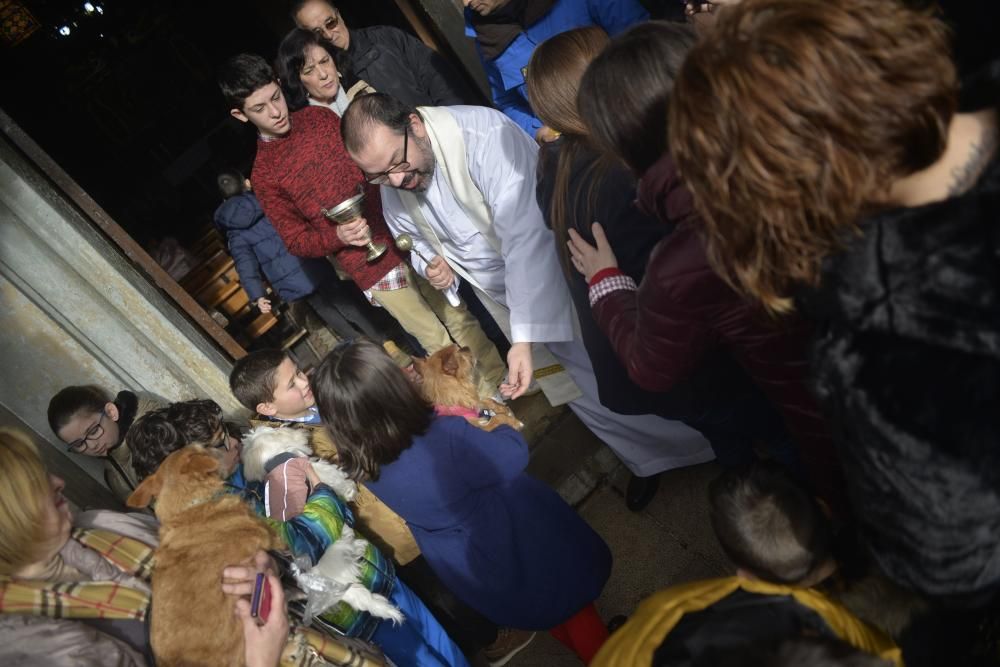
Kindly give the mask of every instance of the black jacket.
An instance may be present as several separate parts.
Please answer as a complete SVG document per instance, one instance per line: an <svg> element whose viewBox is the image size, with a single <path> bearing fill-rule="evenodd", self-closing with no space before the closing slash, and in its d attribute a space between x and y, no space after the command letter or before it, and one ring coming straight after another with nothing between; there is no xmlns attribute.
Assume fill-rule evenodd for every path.
<svg viewBox="0 0 1000 667"><path fill-rule="evenodd" d="M947 200L918 207L886 211L861 222L862 235L852 238L844 252L827 259L822 269L821 288L802 294L801 306L820 323L814 363L819 393L835 426L851 497L869 545L880 567L900 584L934 596L986 594L1000 590L1000 154L970 191Z"/></svg>
<svg viewBox="0 0 1000 667"><path fill-rule="evenodd" d="M572 270L565 276L580 322L583 341L593 366L601 403L611 410L623 414L654 414L670 419L679 419L702 432L721 456L720 452L748 451L748 443L754 439L769 443L784 440L786 436L779 417L744 371L723 350L704 357L698 369L666 391L645 391L634 383L594 318L588 299L588 286L578 271ZM611 166L603 175L589 170L597 158L598 153L585 149L574 164L568 188L568 199L572 204L569 221L588 242L594 243L589 224L595 220L602 222L621 269L638 282L642 280L651 249L674 227L639 211L634 202L636 184L632 176L620 166ZM564 139L544 147L539 159L536 197L548 225L558 155L563 148ZM594 209L587 212L591 184L595 178ZM566 239L557 239L557 244L564 244Z"/></svg>
<svg viewBox="0 0 1000 667"><path fill-rule="evenodd" d="M410 106L443 106L480 103L478 99L468 91L457 74L445 59L414 37L396 28L388 26L373 26L368 28L352 29L347 53L350 68L354 75L370 84L377 91L391 95Z"/></svg>
<svg viewBox="0 0 1000 667"><path fill-rule="evenodd" d="M568 197L574 204L568 211L568 223L590 243L594 242L589 223L596 220L602 223L622 271L638 283L642 281L650 251L673 227L639 211L635 205L636 185L634 178L623 168L615 164L602 174L593 199L594 209L589 211L590 170L598 158L596 153L584 147L575 161L570 179ZM660 394L645 391L633 383L611 345L593 317L588 298L588 286L583 276L570 266L564 265L564 273L577 312L583 340L594 369L601 403L610 409L622 414L656 413L662 398ZM542 146L539 157L538 170L537 200L547 225L551 227L551 207L554 194L557 164L564 139ZM562 254L567 238L556 238L557 247Z"/></svg>

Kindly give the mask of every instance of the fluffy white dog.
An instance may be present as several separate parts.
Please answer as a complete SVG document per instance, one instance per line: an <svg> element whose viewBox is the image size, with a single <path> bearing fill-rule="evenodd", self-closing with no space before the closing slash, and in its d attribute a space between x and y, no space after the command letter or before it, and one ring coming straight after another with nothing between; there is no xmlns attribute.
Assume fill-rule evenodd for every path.
<svg viewBox="0 0 1000 667"><path fill-rule="evenodd" d="M266 480L265 495L268 515L276 519L289 520L301 512L310 491L303 466L311 465L322 482L331 487L338 496L348 502L357 496L357 486L337 465L317 458L308 444L309 434L302 429L260 426L251 430L242 441L242 458L246 479L256 481ZM299 585L308 595L306 617L321 613L342 600L354 608L397 623L402 622L404 616L386 597L373 593L360 583L360 561L364 556L369 542L356 536L352 528L345 524L338 539L329 547L314 567L308 568L305 562L294 569Z"/></svg>
<svg viewBox="0 0 1000 667"><path fill-rule="evenodd" d="M249 431L242 441L242 458L246 478L253 481L263 481L280 486L284 494L290 494L304 501L301 491L308 489L300 484L301 468L289 470L284 464L302 458L308 460L322 482L330 486L339 497L348 502L353 501L357 494L357 486L337 465L315 457L309 445L309 434L305 430L287 427L281 428L259 426Z"/></svg>

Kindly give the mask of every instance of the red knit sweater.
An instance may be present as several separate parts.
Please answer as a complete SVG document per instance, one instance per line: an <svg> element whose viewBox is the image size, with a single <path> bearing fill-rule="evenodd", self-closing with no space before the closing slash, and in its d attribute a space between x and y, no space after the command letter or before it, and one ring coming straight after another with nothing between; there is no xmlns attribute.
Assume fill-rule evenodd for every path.
<svg viewBox="0 0 1000 667"><path fill-rule="evenodd" d="M335 254L338 262L362 290L366 290L403 261L404 255L396 249L383 217L379 187L367 184L341 142L339 117L327 108L311 106L290 114L291 130L283 137L270 140L259 140L252 175L253 188L266 214L293 255L304 257L318 257ZM390 250L372 264L366 261L366 248L347 245L337 236L336 226L322 215L320 208L329 209L357 193L359 184L364 184L367 193L364 214L375 241L387 244Z"/></svg>

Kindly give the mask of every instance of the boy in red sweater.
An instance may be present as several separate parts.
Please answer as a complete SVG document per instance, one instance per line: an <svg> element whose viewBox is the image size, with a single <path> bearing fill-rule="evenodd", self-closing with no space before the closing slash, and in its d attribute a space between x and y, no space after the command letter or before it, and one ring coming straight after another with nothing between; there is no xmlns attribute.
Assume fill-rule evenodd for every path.
<svg viewBox="0 0 1000 667"><path fill-rule="evenodd" d="M374 302L386 308L431 354L453 342L469 348L477 358L481 377L480 394L491 397L506 377L506 369L496 349L465 305L451 306L442 294L411 270L404 253L397 250L382 215L380 189L366 182L346 151L341 140L339 117L327 108L311 106L289 113L285 98L271 67L258 55L240 54L227 61L219 73L219 84L233 117L252 124L258 129L258 143L252 178L259 202L292 254L304 257L335 256L337 263ZM365 191L364 216L346 225L336 225L325 218L320 209L329 209L357 194L362 187ZM389 250L376 260L367 262L365 246L369 240L386 245Z"/></svg>

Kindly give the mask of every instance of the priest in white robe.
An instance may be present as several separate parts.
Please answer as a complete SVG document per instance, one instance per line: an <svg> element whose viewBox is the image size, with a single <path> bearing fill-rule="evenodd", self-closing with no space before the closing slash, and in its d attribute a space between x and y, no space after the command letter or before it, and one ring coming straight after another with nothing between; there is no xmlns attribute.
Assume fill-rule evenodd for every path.
<svg viewBox="0 0 1000 667"><path fill-rule="evenodd" d="M341 126L346 148L370 182L382 184L383 213L393 235L408 234L413 240L412 266L437 288L454 294L460 277L472 284L513 345L508 356L509 378L501 390L513 399L526 392L536 369L539 383L552 404L567 402L581 420L616 453L634 475L644 477L675 467L706 461L714 456L703 436L683 423L650 415L628 416L612 412L599 403L593 368L578 332L572 302L559 265L552 232L546 226L535 197L536 143L504 114L489 108L467 106L409 109L389 96L377 94L357 98L343 117Z"/></svg>

